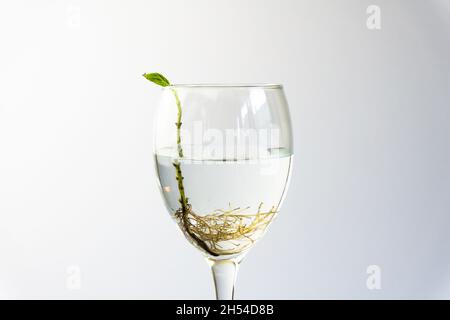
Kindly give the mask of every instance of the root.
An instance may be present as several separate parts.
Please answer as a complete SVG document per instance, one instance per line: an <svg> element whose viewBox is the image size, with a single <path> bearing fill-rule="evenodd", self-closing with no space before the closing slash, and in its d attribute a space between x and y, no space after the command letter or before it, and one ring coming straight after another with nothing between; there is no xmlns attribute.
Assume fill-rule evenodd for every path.
<svg viewBox="0 0 450 320"><path fill-rule="evenodd" d="M185 234L192 242L209 254L214 256L229 255L240 253L250 247L262 234L277 212L276 208L272 207L269 211L262 211L263 202L258 207L257 213L253 214L244 213L251 208L235 208L227 210L215 210L214 212L204 215L198 215L192 211L190 205L184 210L180 209L176 211L175 216L178 223Z"/></svg>

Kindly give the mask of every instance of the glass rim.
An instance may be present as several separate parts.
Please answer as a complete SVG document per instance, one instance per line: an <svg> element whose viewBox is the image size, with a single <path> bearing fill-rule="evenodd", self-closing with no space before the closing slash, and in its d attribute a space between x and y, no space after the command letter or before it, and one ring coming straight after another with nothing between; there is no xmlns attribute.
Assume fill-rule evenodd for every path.
<svg viewBox="0 0 450 320"><path fill-rule="evenodd" d="M273 83L204 83L188 84L183 83L179 84L172 84L164 88L252 88L273 89L282 89L284 85Z"/></svg>

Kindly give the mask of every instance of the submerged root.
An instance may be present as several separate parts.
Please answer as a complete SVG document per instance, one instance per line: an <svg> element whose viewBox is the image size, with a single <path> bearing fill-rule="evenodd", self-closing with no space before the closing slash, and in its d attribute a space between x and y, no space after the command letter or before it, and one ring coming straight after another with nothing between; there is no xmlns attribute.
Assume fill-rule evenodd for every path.
<svg viewBox="0 0 450 320"><path fill-rule="evenodd" d="M237 208L226 210L215 210L214 212L204 215L198 215L192 211L190 204L184 212L181 208L174 213L178 223L185 234L192 242L209 254L215 256L237 254L249 248L262 234L277 212L274 206L268 211L262 211L262 202L258 208L257 213L253 214L244 213L251 208Z"/></svg>

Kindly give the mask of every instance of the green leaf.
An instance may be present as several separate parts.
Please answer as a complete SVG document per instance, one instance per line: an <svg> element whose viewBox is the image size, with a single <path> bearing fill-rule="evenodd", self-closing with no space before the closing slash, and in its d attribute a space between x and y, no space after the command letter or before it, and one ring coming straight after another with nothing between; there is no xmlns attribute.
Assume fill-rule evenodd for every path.
<svg viewBox="0 0 450 320"><path fill-rule="evenodd" d="M154 83L163 87L169 86L170 84L170 82L164 76L159 73L146 73L142 75L148 80Z"/></svg>

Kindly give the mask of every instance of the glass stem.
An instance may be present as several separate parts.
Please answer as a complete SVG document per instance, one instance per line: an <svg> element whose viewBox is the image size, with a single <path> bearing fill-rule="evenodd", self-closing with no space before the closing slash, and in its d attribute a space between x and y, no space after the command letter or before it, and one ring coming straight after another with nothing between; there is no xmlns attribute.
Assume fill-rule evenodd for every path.
<svg viewBox="0 0 450 320"><path fill-rule="evenodd" d="M234 289L239 263L233 260L214 260L208 259L208 263L211 267L215 287L216 297L217 300L233 300L234 296Z"/></svg>

